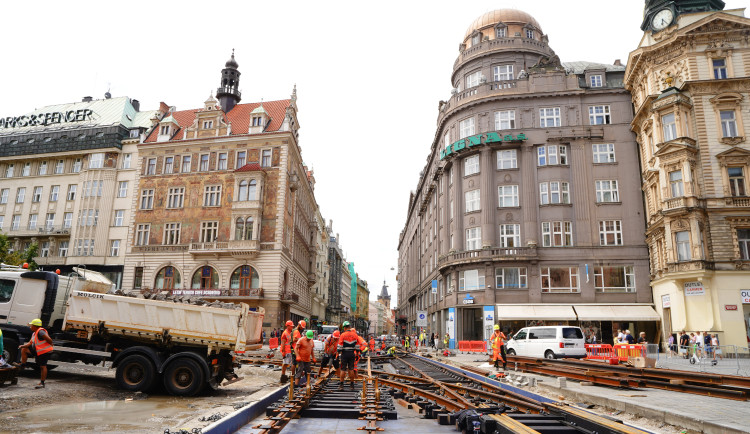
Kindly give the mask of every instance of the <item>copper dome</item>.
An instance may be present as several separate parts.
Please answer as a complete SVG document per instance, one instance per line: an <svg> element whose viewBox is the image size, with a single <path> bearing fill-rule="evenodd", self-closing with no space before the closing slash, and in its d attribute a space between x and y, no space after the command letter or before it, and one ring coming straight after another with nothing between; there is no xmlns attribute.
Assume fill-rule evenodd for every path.
<svg viewBox="0 0 750 434"><path fill-rule="evenodd" d="M468 38L474 30L480 29L502 22L506 24L529 24L536 28L541 33L543 33L541 27L534 17L523 11L515 9L500 9L488 12L482 15L472 22L467 31L464 39Z"/></svg>

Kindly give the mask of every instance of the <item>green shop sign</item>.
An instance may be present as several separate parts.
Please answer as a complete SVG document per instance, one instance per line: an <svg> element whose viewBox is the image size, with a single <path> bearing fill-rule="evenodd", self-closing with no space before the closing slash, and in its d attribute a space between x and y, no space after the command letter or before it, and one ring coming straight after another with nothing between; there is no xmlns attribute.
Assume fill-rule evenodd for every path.
<svg viewBox="0 0 750 434"><path fill-rule="evenodd" d="M508 134L502 136L495 132L489 132L485 134L480 134L468 137L455 142L444 149L440 151L440 160L444 159L452 154L457 153L467 148L471 148L477 146L500 142L521 142L526 140L527 138L523 132L515 136Z"/></svg>

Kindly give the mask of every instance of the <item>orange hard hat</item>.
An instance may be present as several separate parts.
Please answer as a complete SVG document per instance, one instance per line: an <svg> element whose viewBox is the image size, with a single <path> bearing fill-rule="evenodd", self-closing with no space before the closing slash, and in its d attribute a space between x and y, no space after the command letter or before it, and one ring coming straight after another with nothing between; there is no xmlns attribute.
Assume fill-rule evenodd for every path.
<svg viewBox="0 0 750 434"><path fill-rule="evenodd" d="M289 320L284 324L287 326L291 326L293 327L294 325L292 321L290 320Z"/></svg>
<svg viewBox="0 0 750 434"><path fill-rule="evenodd" d="M306 327L306 322L304 320L300 320L299 323L300 326L304 328Z"/></svg>
<svg viewBox="0 0 750 434"><path fill-rule="evenodd" d="M340 337L340 333L339 330L335 330L333 333L333 337L337 338Z"/></svg>

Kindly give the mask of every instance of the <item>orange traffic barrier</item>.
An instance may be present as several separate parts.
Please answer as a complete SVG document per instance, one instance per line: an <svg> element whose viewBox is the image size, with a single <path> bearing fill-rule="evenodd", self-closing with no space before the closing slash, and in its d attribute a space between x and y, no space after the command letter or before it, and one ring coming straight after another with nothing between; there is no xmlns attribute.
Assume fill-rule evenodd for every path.
<svg viewBox="0 0 750 434"><path fill-rule="evenodd" d="M486 342L484 341L471 341L471 351L477 353L485 353L486 351Z"/></svg>
<svg viewBox="0 0 750 434"><path fill-rule="evenodd" d="M637 344L618 344L613 347L614 357L618 358L621 361L627 361L631 357L645 357L646 353L646 346Z"/></svg>
<svg viewBox="0 0 750 434"><path fill-rule="evenodd" d="M614 357L612 345L608 344L585 344L586 352L586 359L593 360L607 360Z"/></svg>
<svg viewBox="0 0 750 434"><path fill-rule="evenodd" d="M270 338L269 341L269 348L272 350L276 349L279 345L279 338Z"/></svg>
<svg viewBox="0 0 750 434"><path fill-rule="evenodd" d="M458 348L459 352L470 352L471 350L471 348L470 341L458 341Z"/></svg>

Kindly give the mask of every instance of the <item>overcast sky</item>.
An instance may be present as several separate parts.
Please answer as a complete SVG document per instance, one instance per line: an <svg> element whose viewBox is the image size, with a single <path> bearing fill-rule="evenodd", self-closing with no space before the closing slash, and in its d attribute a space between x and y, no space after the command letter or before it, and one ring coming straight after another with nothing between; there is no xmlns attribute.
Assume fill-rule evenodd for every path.
<svg viewBox="0 0 750 434"><path fill-rule="evenodd" d="M141 1L114 2L98 1L4 1L0 31L3 55L0 70L0 117L16 116L46 105L79 101L85 94L101 99L109 86L112 95L139 99L143 110L157 109L160 100L181 110L199 107L218 86L221 69L234 47L241 75L242 102L288 98L297 83L302 157L314 169L317 182L315 193L324 218L333 220L334 233L339 233L348 261L354 261L357 273L369 283L373 300L386 279L395 305L396 273L398 236L404 226L410 190L415 188L435 133L438 101L450 98L450 74L465 32L476 17L496 8L520 8L536 18L561 61L626 62L629 52L636 48L641 38L642 0L413 1L324 1L294 0L261 2L251 1ZM746 1L727 0L727 9L745 7Z"/></svg>

